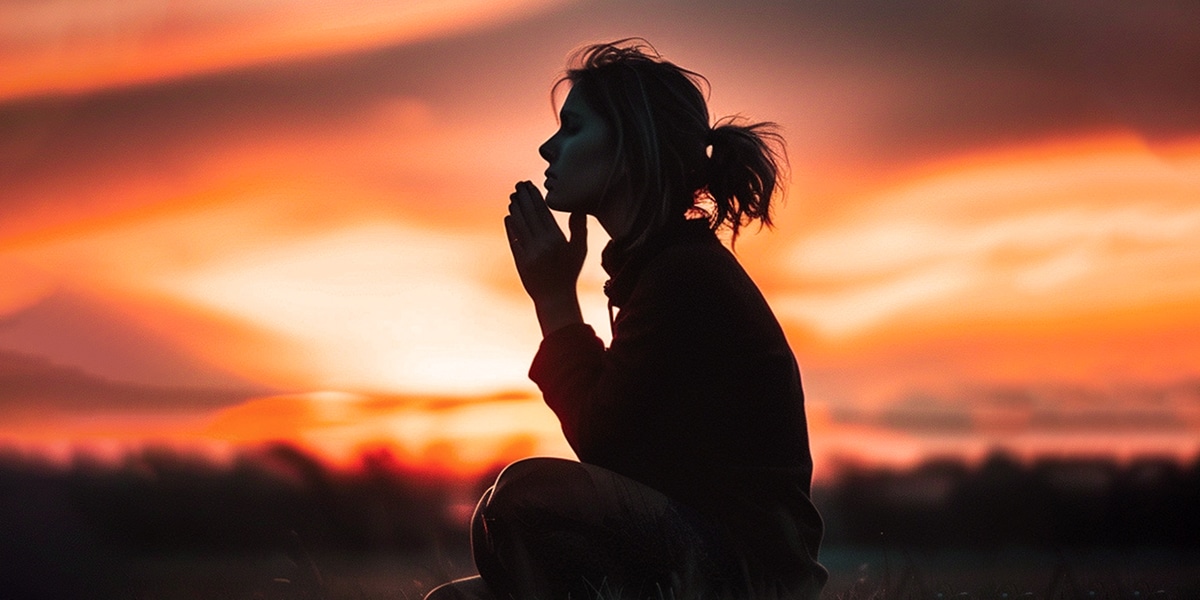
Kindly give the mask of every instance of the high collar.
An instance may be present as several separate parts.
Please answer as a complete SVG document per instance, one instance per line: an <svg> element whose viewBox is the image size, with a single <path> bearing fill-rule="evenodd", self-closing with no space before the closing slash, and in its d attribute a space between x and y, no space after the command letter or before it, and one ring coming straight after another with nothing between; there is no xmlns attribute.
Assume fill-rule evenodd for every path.
<svg viewBox="0 0 1200 600"><path fill-rule="evenodd" d="M601 264L610 277L604 286L604 291L609 300L610 306L622 307L629 298L643 269L651 260L665 249L673 245L708 240L717 241L716 235L710 230L708 222L703 219L692 219L682 221L650 238L645 242L631 249L627 248L615 240L609 242L601 253Z"/></svg>

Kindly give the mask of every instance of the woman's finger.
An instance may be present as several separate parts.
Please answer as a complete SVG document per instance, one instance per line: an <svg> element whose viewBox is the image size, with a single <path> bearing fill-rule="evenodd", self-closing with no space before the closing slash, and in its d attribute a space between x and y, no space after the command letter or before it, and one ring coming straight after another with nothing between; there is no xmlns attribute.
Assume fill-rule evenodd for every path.
<svg viewBox="0 0 1200 600"><path fill-rule="evenodd" d="M556 222L540 191L532 182L524 181L523 186L527 194L532 208L542 227L548 228L552 227L560 231Z"/></svg>
<svg viewBox="0 0 1200 600"><path fill-rule="evenodd" d="M587 217L586 213L578 212L570 214L569 221L569 228L571 235L568 245L577 252L581 251L586 253L587 239Z"/></svg>
<svg viewBox="0 0 1200 600"><path fill-rule="evenodd" d="M514 193L514 197L512 201L509 205L509 217L506 218L510 220L511 234L515 234L516 237L527 241L533 239L533 233L520 193ZM511 240L514 235L510 235Z"/></svg>
<svg viewBox="0 0 1200 600"><path fill-rule="evenodd" d="M535 208L532 201L522 183L517 183L511 208L513 213L516 217L529 232L536 232L540 227L540 223L536 215Z"/></svg>
<svg viewBox="0 0 1200 600"><path fill-rule="evenodd" d="M513 223L514 219L510 216L504 217L504 225L511 253L519 269L525 259L525 254L522 240Z"/></svg>
<svg viewBox="0 0 1200 600"><path fill-rule="evenodd" d="M522 181L516 185L516 198L515 203L520 216L531 233L536 236L547 236L553 239L558 239L562 237L562 233L555 222L539 192L530 182Z"/></svg>
<svg viewBox="0 0 1200 600"><path fill-rule="evenodd" d="M506 215L503 220L503 223L505 228L506 236L511 246L519 242L520 237L515 230L513 223L513 217L510 215Z"/></svg>

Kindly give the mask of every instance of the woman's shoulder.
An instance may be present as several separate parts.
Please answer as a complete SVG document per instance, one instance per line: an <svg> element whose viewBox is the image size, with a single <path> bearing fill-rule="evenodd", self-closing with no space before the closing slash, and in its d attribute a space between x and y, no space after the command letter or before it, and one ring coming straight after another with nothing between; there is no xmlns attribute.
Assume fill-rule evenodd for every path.
<svg viewBox="0 0 1200 600"><path fill-rule="evenodd" d="M646 280L681 286L693 285L741 287L754 284L735 256L713 233L709 232L707 236L697 236L684 239L663 249L645 267L643 276Z"/></svg>
<svg viewBox="0 0 1200 600"><path fill-rule="evenodd" d="M707 240L694 240L669 246L647 263L630 297L631 304L641 302L666 304L676 309L683 309L695 319L718 319L733 324L770 310L760 290L732 252L714 236Z"/></svg>
<svg viewBox="0 0 1200 600"><path fill-rule="evenodd" d="M611 241L602 254L602 264L611 276L605 287L605 291L614 305L620 307L625 305L637 291L645 292L647 288L660 291L682 285L703 270L705 264L715 259L720 260L721 245L715 234L706 227L707 223L692 221L656 236L630 250Z"/></svg>

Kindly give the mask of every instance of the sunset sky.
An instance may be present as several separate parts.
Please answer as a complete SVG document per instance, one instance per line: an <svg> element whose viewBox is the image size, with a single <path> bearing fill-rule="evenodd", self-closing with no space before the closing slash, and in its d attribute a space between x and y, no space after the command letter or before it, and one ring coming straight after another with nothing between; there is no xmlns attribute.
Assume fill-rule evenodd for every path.
<svg viewBox="0 0 1200 600"><path fill-rule="evenodd" d="M736 252L769 298L803 369L818 476L841 457L902 463L940 452L973 457L998 444L1020 453L1195 454L1200 445L1200 154L1200 4L1062 0L991 4L936 0L803 2L448 0L196 0L188 3L0 0L0 420L0 443L61 455L78 446L111 450L162 441L212 449L273 439L295 440L338 461L363 446L386 445L412 460L465 469L531 452L570 456L554 419L525 375L541 334L513 268L500 224L514 182L543 179L537 147L557 127L549 91L569 52L582 43L641 35L667 58L710 79L712 113L778 122L789 144L791 179L776 230L742 235ZM599 253L606 240L594 222L581 293L586 318L608 336Z"/></svg>

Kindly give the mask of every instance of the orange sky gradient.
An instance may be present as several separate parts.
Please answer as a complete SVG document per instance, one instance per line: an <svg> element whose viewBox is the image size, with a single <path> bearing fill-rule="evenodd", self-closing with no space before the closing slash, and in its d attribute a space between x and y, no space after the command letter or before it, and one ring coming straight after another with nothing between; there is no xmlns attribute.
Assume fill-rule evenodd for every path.
<svg viewBox="0 0 1200 600"><path fill-rule="evenodd" d="M907 464L936 453L975 458L998 446L1020 453L1196 454L1200 449L1200 90L1200 46L1191 27L1200 8L1109 4L1082 15L1070 1L967 8L942 0L883 3L763 3L741 8L717 2L355 2L337 5L284 0L244 3L214 0L181 6L57 2L0 4L0 302L0 443L65 457L77 446L99 452L156 442L215 449L286 438L342 462L364 447L388 446L408 461L468 472L529 453L571 455L525 372L541 335L514 271L500 227L508 192L517 179L542 180L537 146L556 127L548 92L568 52L582 42L644 35L667 57L710 78L714 117L735 112L780 123L789 143L791 183L774 232L745 233L736 250L780 317L802 367L819 478L847 459ZM608 336L598 235L593 235L580 289L586 318Z"/></svg>

